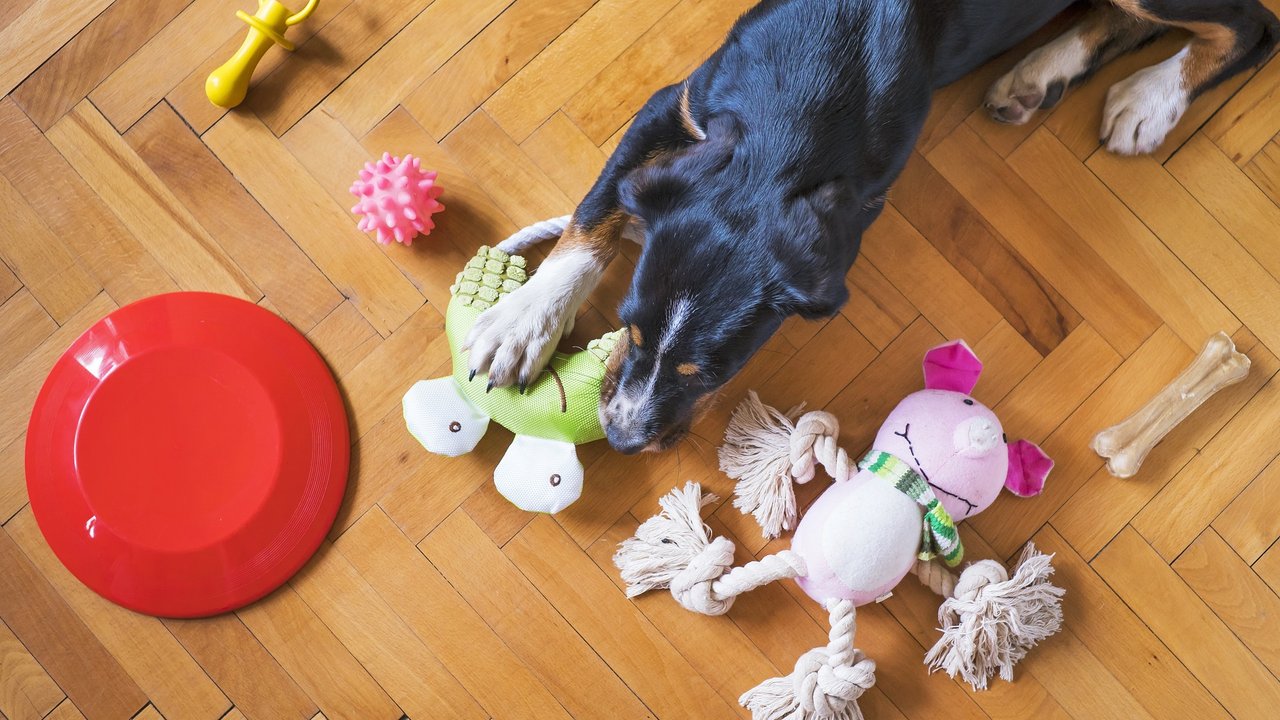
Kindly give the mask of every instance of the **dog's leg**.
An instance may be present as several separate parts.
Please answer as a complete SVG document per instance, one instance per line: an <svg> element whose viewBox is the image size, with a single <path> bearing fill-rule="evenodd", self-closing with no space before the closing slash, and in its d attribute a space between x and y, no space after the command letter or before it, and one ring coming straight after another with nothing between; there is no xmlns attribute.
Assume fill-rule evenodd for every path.
<svg viewBox="0 0 1280 720"><path fill-rule="evenodd" d="M1228 77L1266 59L1275 47L1280 31L1276 17L1256 0L1115 0L1117 7L1138 19L1188 30L1194 35L1185 47L1166 61L1141 70L1110 88L1103 117L1102 140L1110 151L1126 155L1150 152L1157 148L1180 119L1193 99Z"/></svg>
<svg viewBox="0 0 1280 720"><path fill-rule="evenodd" d="M616 253L629 218L619 206L618 187L624 177L674 143L689 140L681 120L681 87L674 86L658 91L643 108L594 185L576 211L563 236L526 284L478 317L464 344L469 351L469 369L472 374L487 373L490 387L532 383L545 366L562 336L570 329L580 306L596 285Z"/></svg>
<svg viewBox="0 0 1280 720"><path fill-rule="evenodd" d="M1037 110L1053 108L1068 89L1084 81L1105 63L1144 44L1165 30L1160 24L1133 15L1111 5L1100 5L1093 8L1080 22L1058 38L1032 52L1010 71L996 81L987 93L985 104L994 120L1011 124L1022 124L1028 121Z"/></svg>

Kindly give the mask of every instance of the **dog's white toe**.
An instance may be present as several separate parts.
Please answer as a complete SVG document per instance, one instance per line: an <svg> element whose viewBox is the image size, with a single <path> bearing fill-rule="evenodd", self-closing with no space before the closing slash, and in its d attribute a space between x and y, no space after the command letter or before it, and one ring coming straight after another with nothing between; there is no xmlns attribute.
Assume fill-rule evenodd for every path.
<svg viewBox="0 0 1280 720"><path fill-rule="evenodd" d="M562 334L566 323L562 310L558 310L553 303L536 300L522 288L506 297L498 304L481 314L468 335L466 344L469 349L469 370L477 374L487 374L490 384L496 387L532 382L549 361Z"/></svg>
<svg viewBox="0 0 1280 720"><path fill-rule="evenodd" d="M1189 104L1189 95L1183 81L1183 63L1188 50L1183 51L1163 62L1139 71L1110 87L1104 110L1101 137L1109 151L1124 155L1134 155L1150 153L1157 149L1183 116Z"/></svg>

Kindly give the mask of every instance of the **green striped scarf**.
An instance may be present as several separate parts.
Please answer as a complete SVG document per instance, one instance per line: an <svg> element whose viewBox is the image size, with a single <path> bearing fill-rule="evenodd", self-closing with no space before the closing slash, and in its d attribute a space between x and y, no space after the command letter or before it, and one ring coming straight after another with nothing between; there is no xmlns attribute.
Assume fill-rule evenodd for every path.
<svg viewBox="0 0 1280 720"><path fill-rule="evenodd" d="M921 547L918 557L922 560L928 561L940 556L950 568L958 565L963 557L963 547L954 521L926 481L912 466L894 455L873 449L859 462L859 468L891 482L893 486L923 507L925 511L923 520Z"/></svg>

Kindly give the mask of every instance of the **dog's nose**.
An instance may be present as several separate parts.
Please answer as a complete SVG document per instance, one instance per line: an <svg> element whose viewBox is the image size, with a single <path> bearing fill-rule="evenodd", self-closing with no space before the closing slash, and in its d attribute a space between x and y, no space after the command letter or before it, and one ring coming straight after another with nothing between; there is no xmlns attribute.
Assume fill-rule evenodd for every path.
<svg viewBox="0 0 1280 720"><path fill-rule="evenodd" d="M983 456L995 449L1001 440L1001 431L994 422L987 418L981 417L975 417L958 424L953 438L955 450L963 456L974 458Z"/></svg>
<svg viewBox="0 0 1280 720"><path fill-rule="evenodd" d="M625 455L639 454L649 443L649 438L642 432L638 432L633 429L621 427L617 424L609 424L605 429L608 442L615 450Z"/></svg>

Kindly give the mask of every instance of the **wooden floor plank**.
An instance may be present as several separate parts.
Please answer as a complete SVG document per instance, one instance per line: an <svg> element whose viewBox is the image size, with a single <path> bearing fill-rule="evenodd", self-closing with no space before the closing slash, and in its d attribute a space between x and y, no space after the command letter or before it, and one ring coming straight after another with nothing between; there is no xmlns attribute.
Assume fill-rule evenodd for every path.
<svg viewBox="0 0 1280 720"><path fill-rule="evenodd" d="M158 619L135 613L112 603L90 590L65 569L45 542L32 513L26 509L5 525L8 534L84 623L154 703L168 715L177 718L218 720L232 704Z"/></svg>
<svg viewBox="0 0 1280 720"><path fill-rule="evenodd" d="M1122 482L1118 481L1100 463L1097 470L1052 518L1053 525L1081 555L1090 560L1161 491L1239 411L1245 404L1277 371L1278 361L1245 332L1235 338L1238 348L1252 357L1253 368L1248 378L1216 395L1170 433L1146 458L1139 474ZM1170 350L1170 362L1190 362L1192 354L1189 348ZM1167 369L1163 377L1146 380L1153 385L1171 380L1177 372ZM1115 416L1102 422L1113 423L1123 418L1118 408ZM1134 396L1129 399L1135 408L1144 399Z"/></svg>
<svg viewBox="0 0 1280 720"><path fill-rule="evenodd" d="M633 692L604 661L510 559L488 541L480 529L463 513L455 512L420 544L422 551L494 631L530 668L574 718L594 718L647 717L650 713Z"/></svg>
<svg viewBox="0 0 1280 720"><path fill-rule="evenodd" d="M0 567L6 582L0 584L0 618L69 698L62 705L74 703L92 720L110 720L131 717L147 702L146 697L113 656L109 653L27 558L5 529L0 529Z"/></svg>
<svg viewBox="0 0 1280 720"><path fill-rule="evenodd" d="M238 617L270 654L322 711L335 718L348 717L372 720L399 720L403 712L342 643L287 583L263 600L236 612Z"/></svg>
<svg viewBox="0 0 1280 720"><path fill-rule="evenodd" d="M205 90L205 79L216 69L231 58L244 41L246 29L238 25L224 34L221 44L202 60L194 62L189 68L190 72L165 93L165 100L197 134L203 134L227 113L227 109L215 105L208 100ZM326 0L317 5L310 17L303 23L291 27L287 33L289 40L299 47L304 45L331 21L349 6L353 0ZM282 65L290 63L294 54L281 50L270 50L259 63L250 84L250 92L255 94L262 80Z"/></svg>
<svg viewBox="0 0 1280 720"><path fill-rule="evenodd" d="M256 301L262 297L261 292L228 254L209 235L160 178L156 176L116 132L91 103L83 101L48 130L47 136L75 169L111 207L124 224L148 250L183 289L218 292Z"/></svg>
<svg viewBox="0 0 1280 720"><path fill-rule="evenodd" d="M10 23L0 29L0 47L7 49L0 57L0 96L6 95L23 81L26 77L111 4L114 0L90 0L78 3L63 3L56 0L37 0Z"/></svg>
<svg viewBox="0 0 1280 720"><path fill-rule="evenodd" d="M1040 551L1053 554L1055 571L1054 582L1067 591L1067 597L1088 598L1087 602L1063 602L1064 622L1070 629L1155 718L1190 716L1208 718L1231 718L1219 702L1180 661L1159 635L1144 622L1146 618L1126 606L1127 598L1113 590L1113 586L1083 560L1050 526L1038 532L1033 542Z"/></svg>
<svg viewBox="0 0 1280 720"><path fill-rule="evenodd" d="M1280 536L1280 519L1273 510L1280 505L1280 462L1273 460L1231 503L1212 523L1213 530L1248 564L1253 564Z"/></svg>
<svg viewBox="0 0 1280 720"><path fill-rule="evenodd" d="M515 0L473 39L404 98L402 105L437 139L443 138L586 11L595 0L571 0L549 3L538 0Z"/></svg>
<svg viewBox="0 0 1280 720"><path fill-rule="evenodd" d="M7 179L0 177L0 257L14 272L44 311L57 322L64 322L98 293L102 289L79 265L73 255Z"/></svg>
<svg viewBox="0 0 1280 720"><path fill-rule="evenodd" d="M613 61L641 35L676 4L676 0L600 0L549 46L499 89L483 106L496 123L517 143L522 142L559 107L570 99L591 77Z"/></svg>
<svg viewBox="0 0 1280 720"><path fill-rule="evenodd" d="M1133 520L1133 526L1166 560L1173 561L1195 538L1280 452L1273 441L1272 429L1280 420L1280 379L1273 377L1215 437L1165 487Z"/></svg>
<svg viewBox="0 0 1280 720"><path fill-rule="evenodd" d="M974 342L994 328L1001 316L971 284L892 206L887 206L879 219L864 235L861 248L863 258L876 266L940 333L949 338L962 338Z"/></svg>
<svg viewBox="0 0 1280 720"><path fill-rule="evenodd" d="M963 126L928 155L929 162L971 202L983 215L1122 355L1129 355L1158 325L1158 316L1142 300L1135 291L1109 268L1035 193L1029 186L973 133Z"/></svg>
<svg viewBox="0 0 1280 720"><path fill-rule="evenodd" d="M125 226L99 195L93 191L25 114L10 99L0 100L0 171L20 192L52 232L59 236L76 255L80 263L117 303L124 304L154 294L176 290L178 286L142 244Z"/></svg>
<svg viewBox="0 0 1280 720"><path fill-rule="evenodd" d="M438 657L450 659L450 668L459 681L480 704L488 716L495 718L569 718L554 698L447 581L381 511L374 508L340 538L336 546L390 607Z"/></svg>
<svg viewBox="0 0 1280 720"><path fill-rule="evenodd" d="M316 706L250 632L235 614L227 614L213 618L193 620L165 620L165 625L239 710L252 718L276 718L295 720L310 718L317 710Z"/></svg>
<svg viewBox="0 0 1280 720"><path fill-rule="evenodd" d="M248 116L232 114L225 117L202 137L212 150L339 290L358 307L366 318L385 338L421 306L422 296L368 238L355 227L355 223L345 208L334 204L322 188L297 162L262 123Z"/></svg>
<svg viewBox="0 0 1280 720"><path fill-rule="evenodd" d="M425 9L421 0L355 0L298 49L289 60L261 79L245 103L245 108L256 114L277 137L285 132ZM391 75L398 76L404 69L399 69Z"/></svg>
<svg viewBox="0 0 1280 720"><path fill-rule="evenodd" d="M869 341L879 350L883 350L907 327L919 316L919 312L872 264L855 262L846 276L846 285L851 297L840 313Z"/></svg>
<svg viewBox="0 0 1280 720"><path fill-rule="evenodd" d="M1211 529L1202 534L1173 564L1174 570L1232 631L1241 642L1275 675L1280 667L1280 638L1270 631L1280 614L1280 600L1218 534Z"/></svg>
<svg viewBox="0 0 1280 720"><path fill-rule="evenodd" d="M362 136L465 46L511 4L511 0L433 0L381 49L343 81L324 101L324 107L356 136ZM423 48L428 48L430 53L424 54Z"/></svg>
<svg viewBox="0 0 1280 720"><path fill-rule="evenodd" d="M892 190L891 202L947 259L1042 355L1051 351L1082 321L1079 313L1015 250L998 233L958 191L949 183L919 153L913 153L907 163L900 181Z"/></svg>
<svg viewBox="0 0 1280 720"><path fill-rule="evenodd" d="M90 100L120 133L125 131L157 103L224 42L234 34L243 37L246 27L221 0L193 0L190 5L88 94Z"/></svg>
<svg viewBox="0 0 1280 720"><path fill-rule="evenodd" d="M738 715L670 644L654 626L615 589L608 578L579 550L578 545L549 518L535 518L503 551L537 589L552 602L606 661L659 717L729 718ZM663 666L668 672L661 674L650 673L645 668Z"/></svg>
<svg viewBox="0 0 1280 720"><path fill-rule="evenodd" d="M115 0L48 60L24 80L13 93L13 98L42 130L47 130L188 5L193 0Z"/></svg>
<svg viewBox="0 0 1280 720"><path fill-rule="evenodd" d="M1144 622L1155 631L1186 666L1236 718L1266 718L1280 700L1280 683L1205 604L1134 530L1126 529L1104 550L1092 564L1099 574ZM1179 632L1177 628L1197 628L1194 634Z"/></svg>
<svg viewBox="0 0 1280 720"><path fill-rule="evenodd" d="M667 14L565 102L563 111L596 145L600 145L638 111L654 88L680 82L722 42L733 21L755 4L752 0L723 0L713 4L691 0L680 0Z"/></svg>
<svg viewBox="0 0 1280 720"><path fill-rule="evenodd" d="M57 329L57 324L27 289L23 288L0 305L0 337L4 337L4 342L0 346L0 375L6 374L51 334Z"/></svg>
<svg viewBox="0 0 1280 720"><path fill-rule="evenodd" d="M1145 278L1133 286L1142 298L1187 345L1197 347L1209 336L1218 331L1233 333L1241 323L1176 256L1085 167L1046 129L1033 134L1009 159L1009 163L1030 186L1117 272Z"/></svg>
<svg viewBox="0 0 1280 720"><path fill-rule="evenodd" d="M1280 226L1280 208L1261 191L1242 170L1233 165L1227 157L1203 135L1196 135L1166 164L1166 168L1263 267L1274 277L1280 278L1280 243L1275 243L1275 228Z"/></svg>
<svg viewBox="0 0 1280 720"><path fill-rule="evenodd" d="M0 714L13 720L40 720L66 698L62 691L9 628L0 621Z"/></svg>
<svg viewBox="0 0 1280 720"><path fill-rule="evenodd" d="M1123 159L1102 153L1092 156L1087 164L1162 240L1254 334L1275 353L1280 346L1280 319L1272 310L1280 304L1280 281L1271 275L1193 199L1162 166L1148 158Z"/></svg>
<svg viewBox="0 0 1280 720"><path fill-rule="evenodd" d="M342 298L328 280L166 103L159 103L123 136L143 161L175 195L212 238L240 267L286 319L303 331L309 330L341 302Z"/></svg>
<svg viewBox="0 0 1280 720"><path fill-rule="evenodd" d="M427 717L436 713L453 718L484 718L486 714L473 698L406 623L380 596L344 555L326 543L289 584L405 713L412 717Z"/></svg>

